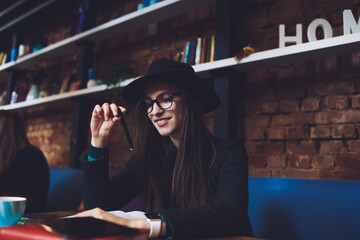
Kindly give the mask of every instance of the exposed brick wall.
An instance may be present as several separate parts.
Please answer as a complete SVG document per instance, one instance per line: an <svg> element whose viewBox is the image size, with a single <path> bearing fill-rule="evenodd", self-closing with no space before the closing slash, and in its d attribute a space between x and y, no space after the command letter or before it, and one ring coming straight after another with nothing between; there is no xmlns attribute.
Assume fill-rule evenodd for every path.
<svg viewBox="0 0 360 240"><path fill-rule="evenodd" d="M339 77L322 77L329 76L325 71L323 76L321 72L315 76L307 71L310 75L299 78L292 75L282 79L271 77L269 68L264 73L262 83L252 83L251 77L247 79L246 88L250 90L243 103L245 107L245 136L238 136L245 140L250 160L250 171L251 175L293 177L320 178L360 179L360 170L359 166L360 160L359 149L355 146L359 140L358 130L360 119L360 114L356 100L359 93L356 87L356 80L360 75L360 71L352 65L339 64ZM306 63L310 67L320 61L328 61L328 58L324 60L319 60ZM294 87L299 89L298 93L289 94ZM266 94L262 97L252 91ZM296 64L287 66L292 69L296 67ZM350 58L346 56L337 58L342 59ZM285 87L279 82L286 82ZM349 76L350 71L353 75Z"/></svg>
<svg viewBox="0 0 360 240"><path fill-rule="evenodd" d="M61 103L47 105L38 107L34 107L23 110L21 112L27 124L27 135L30 143L38 147L42 151L50 166L63 167L69 167L71 130L72 110L72 104L69 100Z"/></svg>
<svg viewBox="0 0 360 240"><path fill-rule="evenodd" d="M359 80L360 75L359 60L359 52L354 54L340 57L336 56L318 60L294 64L290 64L247 72L245 80L246 96L239 105L243 105L245 110L240 118L246 124L241 126L246 131L239 131L239 138L244 140L249 155L250 175L257 176L291 177L300 178L349 179L360 179L360 145L359 132L360 115L359 106ZM330 1L325 2L305 1L262 1L266 4L259 4L256 9L250 10L247 25L254 28L248 28L249 41L262 50L278 48L278 24L284 24L291 30L286 35L294 35L290 28L295 28L295 23L303 23L303 35L306 35L307 25L313 20L320 17L327 19L333 26L335 36L342 35L342 10L351 8L358 19L360 7L353 1L342 2ZM256 19L252 20L252 13L257 15ZM308 41L304 36L304 42Z"/></svg>

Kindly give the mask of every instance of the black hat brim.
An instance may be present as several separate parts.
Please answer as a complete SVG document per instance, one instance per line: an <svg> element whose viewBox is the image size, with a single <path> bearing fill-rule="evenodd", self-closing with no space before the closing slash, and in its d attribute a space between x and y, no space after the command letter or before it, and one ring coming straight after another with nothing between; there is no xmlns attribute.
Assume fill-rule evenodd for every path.
<svg viewBox="0 0 360 240"><path fill-rule="evenodd" d="M150 84L156 82L162 82L167 81L176 83L181 87L186 89L194 95L198 99L202 102L203 110L204 113L210 112L216 109L220 104L220 100L218 96L211 87L195 74L190 73L182 71L170 70L172 71L163 71L145 75L136 79L129 84L123 89L122 94L123 98L128 102L133 105L137 104L138 100L142 98L144 93L145 87Z"/></svg>

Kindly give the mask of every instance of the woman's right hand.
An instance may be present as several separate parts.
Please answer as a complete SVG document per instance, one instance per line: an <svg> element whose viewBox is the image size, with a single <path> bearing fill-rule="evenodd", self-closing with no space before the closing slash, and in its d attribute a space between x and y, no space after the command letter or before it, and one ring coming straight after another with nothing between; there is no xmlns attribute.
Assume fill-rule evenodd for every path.
<svg viewBox="0 0 360 240"><path fill-rule="evenodd" d="M113 128L116 124L121 118L121 113L117 112L119 108L120 108L122 113L126 111L126 109L122 107L119 107L116 104L112 103L113 104L104 103L102 106L96 105L93 110L90 124L91 136L91 144L95 147L101 148L108 146L109 137Z"/></svg>

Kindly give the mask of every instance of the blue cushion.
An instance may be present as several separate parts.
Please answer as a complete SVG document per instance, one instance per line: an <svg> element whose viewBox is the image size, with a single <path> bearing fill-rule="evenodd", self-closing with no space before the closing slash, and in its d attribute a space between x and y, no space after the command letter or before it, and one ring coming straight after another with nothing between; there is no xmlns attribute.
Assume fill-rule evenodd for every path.
<svg viewBox="0 0 360 240"><path fill-rule="evenodd" d="M249 215L253 228L255 237L280 240L285 239L297 240L306 239L325 239L329 240L334 239L360 239L360 181L322 180L299 179L264 177L249 177ZM81 169L57 168L50 168L50 186L48 200L48 211L59 211L76 210L81 202L82 196L82 174Z"/></svg>
<svg viewBox="0 0 360 240"><path fill-rule="evenodd" d="M298 239L325 239L329 240L334 239L360 239L360 181L322 180L299 179L264 177L249 177L249 215L254 231L255 237L280 240L285 239L297 240Z"/></svg>
<svg viewBox="0 0 360 240"><path fill-rule="evenodd" d="M63 168L50 168L50 182L48 198L47 207L48 211L61 211L76 210L79 206L82 200L82 173L81 169Z"/></svg>

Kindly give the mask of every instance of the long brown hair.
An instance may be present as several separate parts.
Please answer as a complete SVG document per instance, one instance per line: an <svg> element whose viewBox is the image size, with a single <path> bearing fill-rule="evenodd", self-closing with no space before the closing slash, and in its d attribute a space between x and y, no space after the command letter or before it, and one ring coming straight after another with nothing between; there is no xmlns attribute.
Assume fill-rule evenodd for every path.
<svg viewBox="0 0 360 240"><path fill-rule="evenodd" d="M211 135L204 125L202 113L202 107L199 101L188 91L184 89L182 90L185 100L185 109L180 141L178 150L169 138L160 135L140 106L137 107L138 118L137 159L137 172L141 185L145 190L146 207L148 211L153 211L157 209L166 207L185 208L203 205L209 201L209 194L208 190L209 180L209 172L213 161L215 157L215 149ZM171 196L167 195L166 187L171 188ZM167 179L167 173L163 171L172 171Z"/></svg>
<svg viewBox="0 0 360 240"><path fill-rule="evenodd" d="M0 110L0 170L0 175L9 167L15 155L18 151L26 146L30 145L28 139L26 135L25 125L22 120L19 114L12 112L4 110Z"/></svg>

